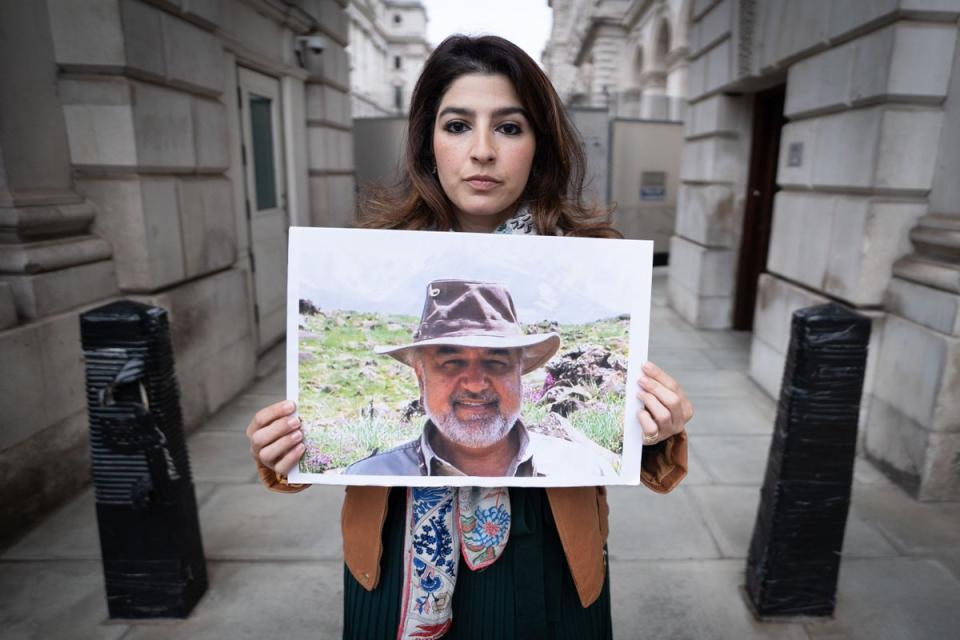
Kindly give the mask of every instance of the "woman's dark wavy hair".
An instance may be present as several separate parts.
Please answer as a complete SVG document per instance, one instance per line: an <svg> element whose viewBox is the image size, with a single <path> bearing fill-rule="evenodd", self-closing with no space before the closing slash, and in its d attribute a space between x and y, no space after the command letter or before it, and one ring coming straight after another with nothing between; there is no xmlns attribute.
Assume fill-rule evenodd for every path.
<svg viewBox="0 0 960 640"><path fill-rule="evenodd" d="M379 228L448 230L455 227L455 210L434 173L433 131L438 108L443 95L458 77L471 73L502 74L510 80L528 116L535 135L536 149L528 181L520 200L530 208L539 234L605 237L622 237L608 224L609 211L583 204L585 158L579 136L567 117L561 101L549 80L536 63L519 47L501 37L453 35L444 40L427 60L411 98L405 155L398 182L391 187L374 186L366 189L361 198L360 227Z"/></svg>

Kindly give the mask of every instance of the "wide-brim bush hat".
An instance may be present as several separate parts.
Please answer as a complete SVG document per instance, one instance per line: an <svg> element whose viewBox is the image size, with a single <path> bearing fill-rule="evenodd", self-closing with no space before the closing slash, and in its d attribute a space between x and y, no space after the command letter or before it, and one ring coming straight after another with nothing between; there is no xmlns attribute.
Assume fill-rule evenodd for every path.
<svg viewBox="0 0 960 640"><path fill-rule="evenodd" d="M559 349L561 337L556 333L525 334L517 316L514 304L507 288L499 283L446 279L431 281L427 286L425 301L419 325L412 342L398 346L376 346L375 352L388 355L412 367L415 349L437 345L522 350L522 372L526 374L544 365Z"/></svg>

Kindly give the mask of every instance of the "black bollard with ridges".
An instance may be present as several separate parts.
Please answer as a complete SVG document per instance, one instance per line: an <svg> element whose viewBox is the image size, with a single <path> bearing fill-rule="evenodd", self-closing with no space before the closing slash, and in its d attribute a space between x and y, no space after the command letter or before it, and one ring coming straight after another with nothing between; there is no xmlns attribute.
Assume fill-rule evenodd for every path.
<svg viewBox="0 0 960 640"><path fill-rule="evenodd" d="M747 561L746 590L756 614L761 617L800 616L828 616L833 614L844 533L850 500L860 404L870 330L870 320L834 303L798 310L792 316L792 332L786 362L775 427Z"/></svg>
<svg viewBox="0 0 960 640"><path fill-rule="evenodd" d="M166 310L130 301L118 301L82 314L80 321L85 363L93 478L109 614L111 618L185 618L208 587L193 485L184 435Z"/></svg>

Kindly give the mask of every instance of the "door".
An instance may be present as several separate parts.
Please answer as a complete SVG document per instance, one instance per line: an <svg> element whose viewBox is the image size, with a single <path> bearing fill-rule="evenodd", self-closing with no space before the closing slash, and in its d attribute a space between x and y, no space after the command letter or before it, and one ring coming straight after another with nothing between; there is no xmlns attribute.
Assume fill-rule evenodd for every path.
<svg viewBox="0 0 960 640"><path fill-rule="evenodd" d="M244 165L246 208L250 239L249 250L254 289L255 314L258 334L258 351L262 352L282 340L285 329L287 237L289 223L286 209L285 176L279 80L245 68L238 68L238 89L242 130L242 157Z"/></svg>
<svg viewBox="0 0 960 640"><path fill-rule="evenodd" d="M759 274L765 271L772 221L774 197L778 189L776 181L781 133L786 120L783 115L786 85L779 85L755 94L750 163L740 249L733 322L733 328L739 330L752 330Z"/></svg>

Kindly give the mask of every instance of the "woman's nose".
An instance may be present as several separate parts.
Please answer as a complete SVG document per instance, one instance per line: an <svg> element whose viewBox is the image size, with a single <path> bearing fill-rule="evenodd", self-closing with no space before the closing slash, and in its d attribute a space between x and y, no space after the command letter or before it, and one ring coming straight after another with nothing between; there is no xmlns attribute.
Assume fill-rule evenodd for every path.
<svg viewBox="0 0 960 640"><path fill-rule="evenodd" d="M491 133L481 131L474 137L474 144L471 150L471 157L476 161L482 163L488 163L494 160L496 156L496 152Z"/></svg>

